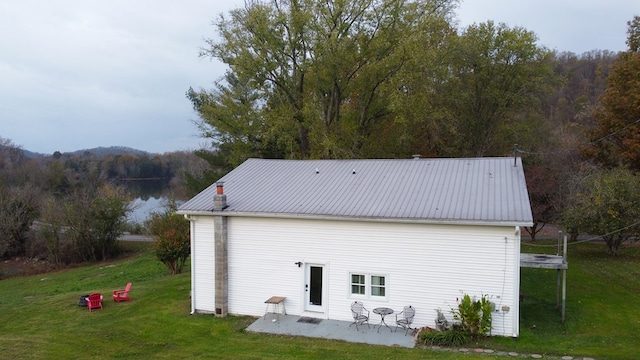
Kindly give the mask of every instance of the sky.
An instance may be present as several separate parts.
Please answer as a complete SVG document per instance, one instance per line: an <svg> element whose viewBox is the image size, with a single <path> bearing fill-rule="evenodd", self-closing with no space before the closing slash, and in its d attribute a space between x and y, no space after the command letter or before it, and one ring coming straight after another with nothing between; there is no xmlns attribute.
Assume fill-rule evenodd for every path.
<svg viewBox="0 0 640 360"><path fill-rule="evenodd" d="M217 36L212 23L219 14L245 4L239 0L0 0L0 136L29 151L47 154L57 151L66 152L96 147L124 146L155 153L197 149L207 145L207 140L200 138L195 122L198 118L184 94L189 88L210 89L224 74L226 67L218 61L199 57L199 50L206 45L204 40ZM525 28L538 34L539 44L558 51L569 51L579 54L593 50L626 51L626 22L640 13L640 0L467 0L462 1L457 11L457 21L461 28L488 20Z"/></svg>

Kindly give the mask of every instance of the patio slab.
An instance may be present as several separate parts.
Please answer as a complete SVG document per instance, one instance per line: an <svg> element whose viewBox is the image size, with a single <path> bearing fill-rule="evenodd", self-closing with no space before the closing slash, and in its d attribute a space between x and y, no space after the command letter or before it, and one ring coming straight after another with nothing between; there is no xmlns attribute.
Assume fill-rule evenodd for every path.
<svg viewBox="0 0 640 360"><path fill-rule="evenodd" d="M378 326L372 323L369 329L366 325L360 325L358 331L354 325L350 326L351 322L324 319L316 324L308 322L298 322L301 316L295 315L280 315L278 320L275 323L276 317L270 315L265 320L262 316L245 329L250 332L284 335L300 336L329 339L358 343L363 343L375 345L398 346L410 348L414 347L413 337L411 332L405 336L405 331L399 328L397 332L392 332L389 328L383 327L378 330Z"/></svg>

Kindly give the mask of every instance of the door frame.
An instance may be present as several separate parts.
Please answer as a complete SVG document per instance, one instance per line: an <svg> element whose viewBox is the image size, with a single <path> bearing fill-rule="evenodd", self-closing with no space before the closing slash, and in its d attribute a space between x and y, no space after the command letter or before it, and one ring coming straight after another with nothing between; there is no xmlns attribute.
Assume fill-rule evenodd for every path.
<svg viewBox="0 0 640 360"><path fill-rule="evenodd" d="M303 311L322 313L326 313L327 309L328 289L328 264L319 262L306 262L303 281L303 286L304 298L303 303L304 307ZM310 284L311 270L312 267L320 267L322 270L321 305L311 305L310 300L311 288Z"/></svg>

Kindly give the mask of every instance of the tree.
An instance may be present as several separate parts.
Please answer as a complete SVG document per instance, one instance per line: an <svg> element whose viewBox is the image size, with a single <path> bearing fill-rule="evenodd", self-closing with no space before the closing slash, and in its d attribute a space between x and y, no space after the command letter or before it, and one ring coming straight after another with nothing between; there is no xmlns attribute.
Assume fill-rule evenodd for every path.
<svg viewBox="0 0 640 360"><path fill-rule="evenodd" d="M233 167L229 160L233 155L230 154L231 151L227 151L228 145L223 143L217 151L209 151L202 149L195 151L195 155L208 164L207 168L190 169L183 173L184 183L184 187L187 197L194 196L233 169Z"/></svg>
<svg viewBox="0 0 640 360"><path fill-rule="evenodd" d="M24 255L26 249L27 235L33 222L38 217L39 205L38 200L40 196L38 189L28 185L23 186L7 188L0 186L0 257L20 255Z"/></svg>
<svg viewBox="0 0 640 360"><path fill-rule="evenodd" d="M627 30L627 40L626 42L629 47L629 51L635 53L640 52L640 16L635 15L633 19L627 22L628 29Z"/></svg>
<svg viewBox="0 0 640 360"><path fill-rule="evenodd" d="M317 2L312 0L272 0L268 2L248 1L244 8L231 11L229 19L221 16L216 24L221 41L210 40L201 55L219 59L231 68L224 81L218 82L214 91L188 91L187 95L202 118L201 129L203 136L211 138L216 146L227 145L231 163L236 164L251 156L301 158L352 158L367 154L366 145L376 145L383 124L393 124L393 118L389 110L389 98L383 94L412 55L411 40L418 25L428 23L446 24L442 19L451 16L456 0L373 1L367 0Z"/></svg>
<svg viewBox="0 0 640 360"><path fill-rule="evenodd" d="M118 237L122 234L128 211L129 212L127 196L121 188L103 184L96 188L88 186L76 189L63 203L62 208L63 217L61 220L66 228L64 235L69 240L76 255L74 261L94 261L105 260L119 253L120 249L117 242Z"/></svg>
<svg viewBox="0 0 640 360"><path fill-rule="evenodd" d="M0 137L0 185L17 185L21 182L15 178L17 171L27 160L21 148L13 143L10 139Z"/></svg>
<svg viewBox="0 0 640 360"><path fill-rule="evenodd" d="M638 42L640 38L640 17L636 16L632 21L628 22L629 27L627 44L631 47L628 51L620 53L614 63L607 79L607 87L604 94L600 99L600 105L594 112L595 127L588 132L591 143L582 150L585 155L608 167L621 166L626 166L635 171L640 171L640 53L638 49Z"/></svg>
<svg viewBox="0 0 640 360"><path fill-rule="evenodd" d="M543 229L546 224L553 223L558 220L560 204L559 187L559 183L556 172L552 169L548 167L538 166L532 166L525 171L526 180L532 209L534 224L532 227L524 229L529 233L532 241L536 241L536 234Z"/></svg>
<svg viewBox="0 0 640 360"><path fill-rule="evenodd" d="M520 27L510 28L503 24L488 23L474 24L465 29L460 36L451 39L449 55L444 61L450 66L451 77L446 80L438 90L442 96L441 113L442 121L450 125L445 137L447 141L438 153L449 156L472 156L499 155L509 153L515 143L523 144L532 150L538 140L545 137L541 133L543 120L540 103L542 94L548 90L554 79L551 66L552 53L546 49L537 46L535 34Z"/></svg>
<svg viewBox="0 0 640 360"><path fill-rule="evenodd" d="M601 170L584 179L584 190L576 194L574 203L565 210L563 224L569 229L575 229L595 235L601 235L607 246L607 253L613 256L617 254L622 243L639 234L640 226L640 180L627 169L617 168L612 170Z"/></svg>
<svg viewBox="0 0 640 360"><path fill-rule="evenodd" d="M151 214L151 218L149 222L150 233L156 237L156 257L166 265L171 274L177 274L182 272L185 263L190 253L190 232L189 221L180 215L176 214L177 206L175 201L170 201L165 208L164 212Z"/></svg>

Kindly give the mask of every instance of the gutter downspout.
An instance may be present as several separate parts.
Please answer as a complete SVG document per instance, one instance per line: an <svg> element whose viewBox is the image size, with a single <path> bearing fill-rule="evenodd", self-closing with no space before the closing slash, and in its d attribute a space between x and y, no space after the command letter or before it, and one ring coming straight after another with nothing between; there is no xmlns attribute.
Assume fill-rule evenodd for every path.
<svg viewBox="0 0 640 360"><path fill-rule="evenodd" d="M195 243L194 239L195 235L195 225L193 221L188 214L185 214L184 217L186 219L190 222L190 250L191 262L190 266L191 270L191 285L190 296L191 308L190 315L193 315L195 312L195 290L194 292L195 286L195 257L193 256L194 252L194 247Z"/></svg>
<svg viewBox="0 0 640 360"><path fill-rule="evenodd" d="M520 297L520 278L521 280L520 271L521 269L520 264L521 242L521 229L518 225L515 228L514 255L515 259L513 272L514 276L513 282L514 284L513 295L513 308L514 310L512 314L513 319L512 322L512 336L515 340L519 335L519 325L520 303L519 299Z"/></svg>

